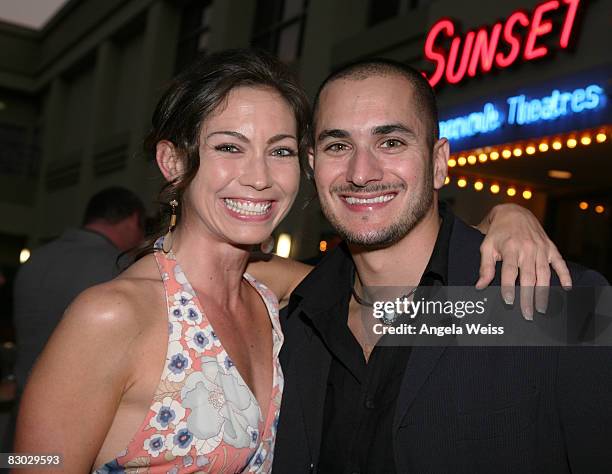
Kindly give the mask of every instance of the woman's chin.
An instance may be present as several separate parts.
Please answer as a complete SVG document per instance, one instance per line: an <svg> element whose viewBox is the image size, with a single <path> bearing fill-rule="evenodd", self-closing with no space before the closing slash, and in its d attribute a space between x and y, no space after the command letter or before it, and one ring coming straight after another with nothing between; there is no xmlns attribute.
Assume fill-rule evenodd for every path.
<svg viewBox="0 0 612 474"><path fill-rule="evenodd" d="M271 234L271 231L264 235L240 236L241 237L236 236L228 240L231 244L239 247L258 246L263 242L267 240Z"/></svg>

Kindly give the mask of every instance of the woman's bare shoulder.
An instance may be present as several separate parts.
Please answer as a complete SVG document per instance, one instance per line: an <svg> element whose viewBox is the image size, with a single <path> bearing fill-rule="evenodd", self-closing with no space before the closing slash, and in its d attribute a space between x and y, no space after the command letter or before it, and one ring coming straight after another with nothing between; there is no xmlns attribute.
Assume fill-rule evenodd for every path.
<svg viewBox="0 0 612 474"><path fill-rule="evenodd" d="M108 282L93 286L80 294L69 306L62 320L62 324L86 324L89 331L108 329L114 336L118 333L126 334L142 330L142 326L147 324L147 316L153 312L155 306L163 302L163 286L153 258L144 257L129 268L118 277Z"/></svg>
<svg viewBox="0 0 612 474"><path fill-rule="evenodd" d="M247 270L250 274L270 288L276 294L283 307L283 302L287 301L291 293L295 288L312 269L313 267L295 260L279 257L274 255L252 261L248 265Z"/></svg>

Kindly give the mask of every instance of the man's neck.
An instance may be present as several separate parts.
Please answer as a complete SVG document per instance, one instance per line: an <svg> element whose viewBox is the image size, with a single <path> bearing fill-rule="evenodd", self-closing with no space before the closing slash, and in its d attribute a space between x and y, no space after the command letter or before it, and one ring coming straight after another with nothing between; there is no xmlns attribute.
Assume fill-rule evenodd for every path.
<svg viewBox="0 0 612 474"><path fill-rule="evenodd" d="M366 249L362 247L351 245L349 246L361 284L365 286L417 286L426 268L433 251L440 227L440 221L437 203L434 199L433 205L421 221L405 236L399 241L387 247L378 249Z"/></svg>

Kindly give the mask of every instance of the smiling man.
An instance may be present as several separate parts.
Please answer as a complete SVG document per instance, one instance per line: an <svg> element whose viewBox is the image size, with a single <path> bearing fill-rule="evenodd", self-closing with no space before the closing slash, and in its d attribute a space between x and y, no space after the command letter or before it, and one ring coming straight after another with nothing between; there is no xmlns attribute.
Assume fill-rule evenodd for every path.
<svg viewBox="0 0 612 474"><path fill-rule="evenodd" d="M424 77L407 66L389 60L369 60L352 64L331 75L322 85L315 103L313 152L310 157L322 209L345 242L323 260L292 293L284 324L285 342L281 356L286 379L275 453L275 473L419 473L561 472L599 473L612 465L612 399L612 374L610 352L603 349L448 347L383 347L373 343L362 322L363 309L369 307L368 287L471 286L479 277L479 248L484 237L438 204L438 193L447 175L448 141L438 137L435 97ZM574 286L607 285L605 279L591 270L571 266ZM500 285L500 274L493 282Z"/></svg>

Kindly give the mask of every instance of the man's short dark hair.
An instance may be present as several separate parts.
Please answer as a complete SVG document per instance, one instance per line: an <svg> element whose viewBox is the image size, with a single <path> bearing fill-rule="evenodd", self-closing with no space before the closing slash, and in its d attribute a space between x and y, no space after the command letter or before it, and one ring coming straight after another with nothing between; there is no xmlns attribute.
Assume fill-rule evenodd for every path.
<svg viewBox="0 0 612 474"><path fill-rule="evenodd" d="M316 117L321 93L328 84L339 79L347 79L362 80L373 76L398 75L408 80L412 87L416 104L422 117L427 120L428 136L428 142L432 148L439 136L438 113L434 91L424 76L414 68L401 62L384 58L370 58L352 62L332 72L321 84L315 96L313 111L313 134L316 127ZM314 145L314 136L311 141Z"/></svg>
<svg viewBox="0 0 612 474"><path fill-rule="evenodd" d="M142 223L144 222L145 212L145 207L142 201L134 192L122 187L110 187L104 189L92 196L87 205L84 217L83 224L86 225L94 221L101 220L105 221L111 224L117 223L137 212Z"/></svg>

